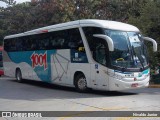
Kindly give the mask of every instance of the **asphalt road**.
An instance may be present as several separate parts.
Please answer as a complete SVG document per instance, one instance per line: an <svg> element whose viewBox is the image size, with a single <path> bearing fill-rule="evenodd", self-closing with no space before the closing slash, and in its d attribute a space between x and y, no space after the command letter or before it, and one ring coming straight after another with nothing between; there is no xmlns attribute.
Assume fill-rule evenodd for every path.
<svg viewBox="0 0 160 120"><path fill-rule="evenodd" d="M49 84L41 82L31 81L27 81L27 80L23 83L19 83L14 80L14 79L6 77L1 77L0 80L0 111L154 111L160 111L160 88L147 88L135 90L130 90L118 92L97 91L93 90L92 90L87 93L78 93L74 88L64 87ZM101 117L99 118L93 118L96 119L106 119L123 120L123 118L105 118ZM75 119L72 117L61 117L56 119L60 120L71 119ZM139 118L137 118L128 118L124 120L137 119ZM83 118L83 120L88 119L92 119L91 117L89 118ZM160 120L160 118L154 118L154 120ZM145 118L145 120L147 120L150 118ZM9 119L8 117L7 120Z"/></svg>

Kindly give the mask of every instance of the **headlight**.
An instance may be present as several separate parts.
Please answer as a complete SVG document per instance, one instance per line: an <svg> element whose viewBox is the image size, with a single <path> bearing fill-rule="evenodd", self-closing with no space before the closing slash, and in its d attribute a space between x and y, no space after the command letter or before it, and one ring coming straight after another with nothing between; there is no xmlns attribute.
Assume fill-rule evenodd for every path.
<svg viewBox="0 0 160 120"><path fill-rule="evenodd" d="M123 79L123 76L115 74L116 73L107 72L108 76L112 77L116 79L120 79L119 80Z"/></svg>

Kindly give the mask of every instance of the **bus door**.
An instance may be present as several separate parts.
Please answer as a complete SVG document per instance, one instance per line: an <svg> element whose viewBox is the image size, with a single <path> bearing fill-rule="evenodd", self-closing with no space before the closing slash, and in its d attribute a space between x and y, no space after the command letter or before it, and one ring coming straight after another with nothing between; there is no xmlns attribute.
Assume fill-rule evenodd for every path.
<svg viewBox="0 0 160 120"><path fill-rule="evenodd" d="M109 78L107 74L107 65L109 60L108 59L108 47L105 40L98 38L97 38L94 43L94 45L92 49L92 52L93 58L96 62L96 63L91 65L91 66L92 75L91 76L93 75L95 79L93 79L93 86L97 86L97 90L98 88L102 89L105 88L103 89L107 89L109 80Z"/></svg>
<svg viewBox="0 0 160 120"><path fill-rule="evenodd" d="M99 64L92 64L91 67L91 73L92 87L98 89L104 89L102 88L107 89L108 88L109 78L107 74L107 68Z"/></svg>

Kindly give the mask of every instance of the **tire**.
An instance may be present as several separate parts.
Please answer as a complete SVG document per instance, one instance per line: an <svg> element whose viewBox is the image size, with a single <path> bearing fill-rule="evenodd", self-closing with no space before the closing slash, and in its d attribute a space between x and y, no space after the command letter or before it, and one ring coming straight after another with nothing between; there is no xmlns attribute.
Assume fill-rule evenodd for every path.
<svg viewBox="0 0 160 120"><path fill-rule="evenodd" d="M78 74L75 79L75 87L77 91L83 93L81 92L86 92L88 90L87 86L87 82L85 76L82 74Z"/></svg>
<svg viewBox="0 0 160 120"><path fill-rule="evenodd" d="M17 70L16 71L16 78L17 82L21 83L22 82L23 82L21 70L19 69Z"/></svg>

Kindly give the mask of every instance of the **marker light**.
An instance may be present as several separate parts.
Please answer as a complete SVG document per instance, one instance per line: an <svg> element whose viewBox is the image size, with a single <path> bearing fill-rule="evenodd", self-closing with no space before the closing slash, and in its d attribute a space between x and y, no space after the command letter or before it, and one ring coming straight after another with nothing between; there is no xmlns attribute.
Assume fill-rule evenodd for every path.
<svg viewBox="0 0 160 120"><path fill-rule="evenodd" d="M47 30L41 30L42 33L47 33L49 31Z"/></svg>

